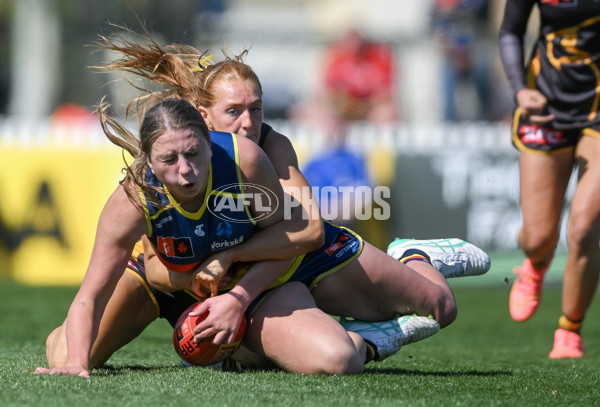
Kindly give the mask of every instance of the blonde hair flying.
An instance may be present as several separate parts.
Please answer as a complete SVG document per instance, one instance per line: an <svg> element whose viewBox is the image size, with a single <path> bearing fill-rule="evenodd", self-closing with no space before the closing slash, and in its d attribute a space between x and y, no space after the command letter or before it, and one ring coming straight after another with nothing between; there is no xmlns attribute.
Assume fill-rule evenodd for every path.
<svg viewBox="0 0 600 407"><path fill-rule="evenodd" d="M105 65L94 67L104 72L120 71L129 73L163 86L162 90L152 91L129 79L129 83L142 93L127 105L126 115L135 113L138 118L143 117L144 112L158 101L167 98L182 98L197 108L201 106L210 107L216 102L212 90L214 84L222 80L236 78L255 81L262 93L260 81L252 68L243 62L248 50L234 57L230 57L226 49L223 50L225 60L215 63L207 52L201 52L189 45L173 44L162 46L152 39L146 30L144 37L126 28L116 26L123 31L112 39L99 34L100 41L95 43L97 48L118 53L121 57Z"/></svg>

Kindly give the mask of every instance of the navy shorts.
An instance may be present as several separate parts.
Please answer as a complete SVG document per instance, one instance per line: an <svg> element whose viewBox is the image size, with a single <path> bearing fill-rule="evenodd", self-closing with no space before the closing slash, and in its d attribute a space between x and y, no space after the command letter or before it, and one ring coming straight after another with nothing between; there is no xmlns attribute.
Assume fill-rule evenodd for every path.
<svg viewBox="0 0 600 407"><path fill-rule="evenodd" d="M329 222L324 221L325 237L325 242L322 247L297 258L288 269L283 278L284 282L300 282L306 285L310 289L314 288L321 279L341 269L356 259L362 251L363 245L363 241L361 237L351 230L344 227L337 226ZM253 309L259 304L271 293L276 289L276 287L264 291L254 301L249 309L251 314Z"/></svg>

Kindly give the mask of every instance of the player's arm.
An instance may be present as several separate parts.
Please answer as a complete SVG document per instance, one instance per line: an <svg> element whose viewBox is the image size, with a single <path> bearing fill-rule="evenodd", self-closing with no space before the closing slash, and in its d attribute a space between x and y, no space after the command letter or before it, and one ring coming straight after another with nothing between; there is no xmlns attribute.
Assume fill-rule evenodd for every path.
<svg viewBox="0 0 600 407"><path fill-rule="evenodd" d="M284 259L293 257L295 252L291 249L289 254L283 256L282 249L287 246L293 247L288 235L287 224L283 223L284 217L284 193L275 171L267 156L255 143L244 137L237 137L239 151L243 151L239 158L239 165L243 183L258 185L270 195L266 198L257 194L250 194L247 198L251 215L256 221L256 227L262 234L256 233L249 239L228 249L213 254L196 269L196 283L209 287L213 296L217 294L218 283L232 265L236 262L251 262L269 259ZM272 251L274 246L278 248L281 258L273 256ZM198 291L196 286L193 291Z"/></svg>
<svg viewBox="0 0 600 407"><path fill-rule="evenodd" d="M287 235L292 243L295 251L294 255L305 253L316 249L322 246L324 238L324 229L318 202L315 198L311 187L299 169L297 156L292 144L288 138L271 129L263 149L273 165L284 191L284 198L291 211L290 216L285 218L284 222L288 228ZM284 247L285 255L290 253L290 247Z"/></svg>
<svg viewBox="0 0 600 407"><path fill-rule="evenodd" d="M323 244L324 234L323 225L319 210L318 205L307 182L298 169L296 156L290 142L280 134L276 141L274 136L269 143L274 142L264 151L271 156L261 155L261 162L268 161L260 166L254 164L252 171L243 169L244 182L257 183L269 188L273 191L283 189L284 193L277 209L277 213L262 220L257 225L260 230L254 234L253 238L222 253L226 258L225 263L285 259L306 253L319 247ZM240 161L253 160L250 156L262 152L252 142L242 137L238 137L241 153ZM258 170L261 166L267 168L262 170L270 173L275 170L278 185L273 184L272 175L264 175ZM270 181L270 186L264 185L266 180ZM279 209L284 216L282 220L280 216ZM256 152L252 153L252 146Z"/></svg>
<svg viewBox="0 0 600 407"><path fill-rule="evenodd" d="M502 63L506 74L514 94L516 95L519 90L527 88L525 72L524 51L524 39L530 14L535 3L533 0L507 0L499 32L499 46Z"/></svg>
<svg viewBox="0 0 600 407"><path fill-rule="evenodd" d="M144 265L146 277L150 285L159 290L169 292L180 290L192 290L195 278L193 271L185 272L177 272L170 270L161 262L148 238L144 235L142 238L144 249ZM201 294L199 291L197 294Z"/></svg>
<svg viewBox="0 0 600 407"><path fill-rule="evenodd" d="M504 69L512 89L522 117L536 124L545 124L555 117L546 113L547 98L537 89L531 89L527 87L524 57L524 39L529 18L535 1L527 0L508 0L505 7L505 13L501 24L499 38L500 53Z"/></svg>
<svg viewBox="0 0 600 407"><path fill-rule="evenodd" d="M193 317L209 311L208 317L194 328L195 340L199 341L214 336L213 343L217 344L233 342L240 324L242 317L248 306L280 276L285 272L291 263L292 259L261 261L252 264L247 272L229 292L205 300L199 308L189 314Z"/></svg>
<svg viewBox="0 0 600 407"><path fill-rule="evenodd" d="M122 186L119 186L108 200L100 216L93 249L87 271L82 283L69 309L66 321L67 353L67 362L64 367L48 369L42 368L36 369L36 373L41 373L77 375L84 377L89 377L89 356L92 345L96 337L101 319L105 308L125 268L131 252L136 242L142 234L146 232L146 223L143 216L129 200Z"/></svg>

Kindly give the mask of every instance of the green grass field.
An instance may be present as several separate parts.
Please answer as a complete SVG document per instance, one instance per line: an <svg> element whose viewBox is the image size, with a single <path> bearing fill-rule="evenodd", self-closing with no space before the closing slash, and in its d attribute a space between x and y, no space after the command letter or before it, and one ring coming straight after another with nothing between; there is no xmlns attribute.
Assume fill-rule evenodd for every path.
<svg viewBox="0 0 600 407"><path fill-rule="evenodd" d="M486 276L451 280L459 307L459 316L456 322L433 337L405 347L395 356L380 363L370 363L363 375L344 377L311 376L272 372L231 373L202 368L182 368L172 347L170 326L162 320L155 323L133 342L115 354L106 368L96 370L91 380L61 376L37 376L30 373L38 366L45 364L44 341L50 330L60 324L75 293L77 287L28 287L4 280L0 282L0 406L141 406L145 405L168 406L391 406L590 406L600 405L600 307L594 302L583 330L587 354L584 359L551 361L547 358L560 310L560 258L555 262L546 285L542 304L537 314L526 324L513 323L508 314L507 301L510 286L503 277L512 278L511 269L518 256L494 255L492 269Z"/></svg>

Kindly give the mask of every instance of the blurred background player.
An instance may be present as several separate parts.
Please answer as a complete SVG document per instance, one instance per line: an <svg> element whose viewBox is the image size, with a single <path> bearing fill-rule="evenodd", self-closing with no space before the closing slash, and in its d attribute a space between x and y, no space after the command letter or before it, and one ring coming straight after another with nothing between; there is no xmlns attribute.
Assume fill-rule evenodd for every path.
<svg viewBox="0 0 600 407"><path fill-rule="evenodd" d="M549 358L576 358L584 356L584 347L581 340L580 329L597 287L600 264L599 240L600 236L600 122L599 114L600 90L600 2L592 0L507 0L499 38L502 61L517 103L514 119L512 139L515 146L520 152L520 187L523 224L518 236L518 244L527 257L522 266L515 269L518 276L511 290L509 305L511 317L517 321L526 321L533 315L539 305L544 275L550 266L559 237L560 218L566 191L573 169L578 169L578 182L571 205L567 231L568 253L563 278L562 312ZM524 36L529 18L536 4L540 12L541 27L528 64L524 63Z"/></svg>

